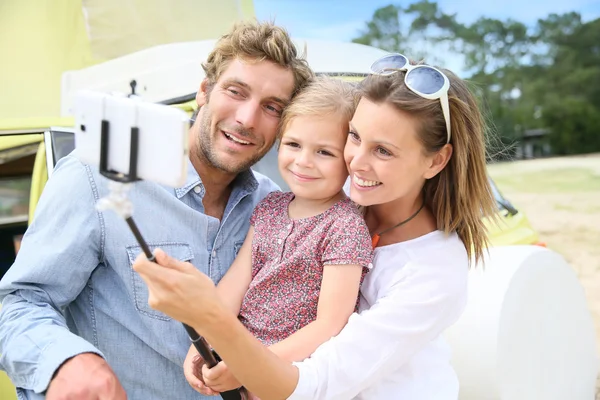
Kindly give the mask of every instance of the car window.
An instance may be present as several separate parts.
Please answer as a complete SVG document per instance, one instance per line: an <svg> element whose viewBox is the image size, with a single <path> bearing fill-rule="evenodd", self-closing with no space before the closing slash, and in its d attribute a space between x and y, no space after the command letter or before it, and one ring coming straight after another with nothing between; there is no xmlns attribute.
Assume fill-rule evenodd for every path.
<svg viewBox="0 0 600 400"><path fill-rule="evenodd" d="M285 182L281 176L278 169L277 152L278 144L276 143L271 149L252 169L268 177L276 183L280 187L282 191L289 191L289 186Z"/></svg>
<svg viewBox="0 0 600 400"><path fill-rule="evenodd" d="M51 130L52 140L52 149L54 161L54 167L59 160L73 151L75 147L74 134L73 132L59 131Z"/></svg>
<svg viewBox="0 0 600 400"><path fill-rule="evenodd" d="M29 214L30 194L32 183L32 174L38 150L43 139L41 132L28 134L0 135L0 278L12 264L20 244L20 240L27 227Z"/></svg>
<svg viewBox="0 0 600 400"><path fill-rule="evenodd" d="M488 178L492 189L492 192L496 201L497 206L499 210L505 210L509 212L509 214L514 215L518 213L518 211L502 194L496 185L494 181L490 178Z"/></svg>
<svg viewBox="0 0 600 400"><path fill-rule="evenodd" d="M75 146L74 132L67 128L52 128L52 129L44 133L44 138L46 149L46 165L48 173L50 177L54 168L59 160L73 151Z"/></svg>
<svg viewBox="0 0 600 400"><path fill-rule="evenodd" d="M29 202L31 183L31 176L26 176L8 177L0 179L0 226L9 225L13 225L19 223L26 223L28 218Z"/></svg>

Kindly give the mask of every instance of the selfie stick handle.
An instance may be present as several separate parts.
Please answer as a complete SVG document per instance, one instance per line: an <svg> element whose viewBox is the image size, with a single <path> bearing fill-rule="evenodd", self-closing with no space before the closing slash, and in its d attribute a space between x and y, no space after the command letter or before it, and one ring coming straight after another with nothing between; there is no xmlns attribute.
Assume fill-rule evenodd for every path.
<svg viewBox="0 0 600 400"><path fill-rule="evenodd" d="M186 330L191 341L196 349L202 357L209 368L216 366L219 361L215 355L210 349L208 344L205 339L196 332L193 328L186 324L183 324Z"/></svg>
<svg viewBox="0 0 600 400"><path fill-rule="evenodd" d="M205 339L196 332L193 328L188 325L184 323L184 326L194 346L204 360L206 364L209 368L216 366L221 359L216 352L210 350L208 344ZM238 388L230 391L223 392L219 393L224 400L242 400L242 395Z"/></svg>
<svg viewBox="0 0 600 400"><path fill-rule="evenodd" d="M147 244L143 238L132 217L130 216L125 218L130 228L136 239L140 245L145 255L150 262L155 262L155 258Z"/></svg>
<svg viewBox="0 0 600 400"><path fill-rule="evenodd" d="M97 206L98 210L112 209L125 219L145 255L149 261L155 262L155 258L139 230L132 217L133 207L127 196L127 191L131 182L138 181L137 172L137 167L139 139L139 131L138 127L132 127L130 133L130 162L128 174L117 173L108 167L109 138L110 123L104 119L101 124L100 157L99 173L109 179L109 196L99 200ZM195 347L210 368L214 367L220 360L217 354L211 351L207 342L190 326L183 324ZM242 400L239 389L226 392L222 392L221 397L225 400Z"/></svg>
<svg viewBox="0 0 600 400"><path fill-rule="evenodd" d="M212 351L205 339L201 336L190 326L184 323L183 325L194 346L206 363L209 368L216 366L221 360L217 353ZM155 262L155 257L154 257L131 216L128 216L126 220L131 230L144 252L149 261ZM240 391L236 389L230 391L219 393L224 400L241 400L242 398Z"/></svg>

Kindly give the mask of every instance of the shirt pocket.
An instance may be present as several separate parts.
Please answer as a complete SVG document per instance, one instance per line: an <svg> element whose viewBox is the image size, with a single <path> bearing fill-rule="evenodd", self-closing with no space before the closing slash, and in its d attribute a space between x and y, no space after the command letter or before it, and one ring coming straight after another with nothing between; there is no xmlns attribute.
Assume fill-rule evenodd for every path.
<svg viewBox="0 0 600 400"><path fill-rule="evenodd" d="M151 318L166 321L171 321L170 317L163 313L152 309L148 304L148 299L149 295L148 288L146 284L137 272L133 271L133 264L135 260L143 251L139 245L126 246L130 265L132 295L136 309L142 314ZM172 257L184 262L190 262L193 258L193 253L189 244L168 242L169 243L147 243L152 252L155 248L160 248Z"/></svg>

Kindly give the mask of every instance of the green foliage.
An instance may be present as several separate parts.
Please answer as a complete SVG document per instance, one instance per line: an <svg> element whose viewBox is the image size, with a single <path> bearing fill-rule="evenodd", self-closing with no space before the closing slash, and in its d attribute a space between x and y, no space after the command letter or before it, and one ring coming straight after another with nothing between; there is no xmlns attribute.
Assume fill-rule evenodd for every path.
<svg viewBox="0 0 600 400"><path fill-rule="evenodd" d="M555 154L570 154L600 151L600 19L583 23L579 13L551 14L531 27L513 19L501 20L483 17L470 24L459 23L454 15L444 13L434 1L422 0L405 6L391 5L378 9L366 24L366 28L354 42L375 46L393 52L400 52L416 59L424 59L433 64L444 64L433 54L427 54L431 45L441 46L463 56L468 79L475 88L490 122L500 136L503 143L512 143L521 140L526 130L543 128L550 131L549 141Z"/></svg>
<svg viewBox="0 0 600 400"><path fill-rule="evenodd" d="M548 105L544 114L544 121L551 127L550 142L552 146L557 154L573 154L586 153L600 151L600 115L598 109L584 99L570 97L558 100L555 96L553 102Z"/></svg>

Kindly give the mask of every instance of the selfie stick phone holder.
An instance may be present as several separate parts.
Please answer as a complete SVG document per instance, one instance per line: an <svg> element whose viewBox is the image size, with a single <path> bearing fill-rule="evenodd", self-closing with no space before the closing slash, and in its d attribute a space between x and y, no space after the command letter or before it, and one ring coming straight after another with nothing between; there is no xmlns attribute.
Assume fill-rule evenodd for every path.
<svg viewBox="0 0 600 400"><path fill-rule="evenodd" d="M102 119L101 126L99 172L105 177L109 179L109 195L99 200L97 206L100 211L111 209L125 219L148 260L154 262L155 258L132 218L133 206L127 195L130 183L141 180L137 177L137 164L139 144L139 128L131 127L129 170L128 174L119 173L108 169L109 122ZM215 367L221 358L211 349L205 339L201 336L190 326L183 324L187 333L195 347L202 357L209 368ZM241 400L242 396L238 389L220 393L224 400Z"/></svg>

